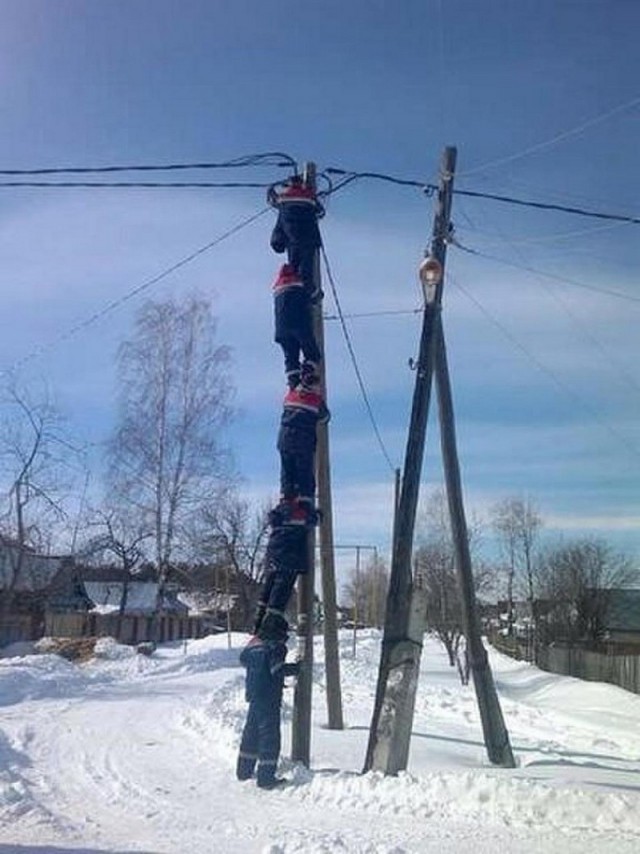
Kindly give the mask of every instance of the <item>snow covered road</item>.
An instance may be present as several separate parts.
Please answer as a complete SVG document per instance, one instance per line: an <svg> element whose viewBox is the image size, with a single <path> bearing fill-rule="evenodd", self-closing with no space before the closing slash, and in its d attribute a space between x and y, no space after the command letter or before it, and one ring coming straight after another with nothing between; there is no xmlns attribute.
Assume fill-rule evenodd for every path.
<svg viewBox="0 0 640 854"><path fill-rule="evenodd" d="M425 646L409 772L394 778L360 774L371 713L379 650L379 636L363 632L354 660L346 635L341 658L346 730L327 731L321 662L316 664L312 770L282 764L294 783L282 791L268 793L234 779L235 754L244 717L243 674L236 661L244 636L234 636L231 651L224 636L161 648L150 660L108 641L101 643L102 657L79 667L50 654L0 660L0 854L60 854L72 851L190 854L314 854L322 852L496 854L531 854L540 852L637 854L640 849L640 698L611 686L558 677L492 653L492 663L519 768L513 771L492 768L486 760L473 688L461 686L438 645L429 640ZM290 692L284 710L284 757L288 755Z"/></svg>

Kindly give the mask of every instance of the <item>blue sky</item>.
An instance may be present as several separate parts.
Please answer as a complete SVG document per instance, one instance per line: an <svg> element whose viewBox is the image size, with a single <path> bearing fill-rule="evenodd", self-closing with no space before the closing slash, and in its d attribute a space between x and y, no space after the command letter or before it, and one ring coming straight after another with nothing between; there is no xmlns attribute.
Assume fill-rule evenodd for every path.
<svg viewBox="0 0 640 854"><path fill-rule="evenodd" d="M434 181L443 145L458 146L457 187L637 216L640 185L637 154L640 125L640 8L634 0L407 0L403 2L257 2L5 0L0 5L0 168L223 160L253 152L283 150L301 161ZM452 217L460 243L502 262L450 249L444 315L457 420L458 440L468 511L480 514L506 495L527 493L538 505L550 532L601 535L635 555L640 554L640 378L636 329L640 316L638 228L456 196ZM5 277L0 367L8 367L264 206L261 190L0 190L0 252ZM157 299L197 292L212 298L220 320L220 338L233 347L239 416L232 435L246 494L258 500L277 491L275 436L282 385L279 354L272 341L270 284L279 263L268 247L271 213L146 292ZM419 191L362 181L334 196L321 227L345 312L411 309L419 305L416 270L430 230L433 205ZM326 322L336 540L386 546L389 538L392 477L370 428L339 328ZM142 300L134 299L78 335L54 345L24 370L50 384L78 441L98 443L107 436L114 414L114 353ZM417 351L420 317L409 314L350 320L351 335L377 420L394 465L402 462L414 378L406 363ZM437 427L429 425L424 473L425 491L441 480ZM524 271L523 266L625 295L626 299ZM271 181L283 173L267 170L237 176Z"/></svg>

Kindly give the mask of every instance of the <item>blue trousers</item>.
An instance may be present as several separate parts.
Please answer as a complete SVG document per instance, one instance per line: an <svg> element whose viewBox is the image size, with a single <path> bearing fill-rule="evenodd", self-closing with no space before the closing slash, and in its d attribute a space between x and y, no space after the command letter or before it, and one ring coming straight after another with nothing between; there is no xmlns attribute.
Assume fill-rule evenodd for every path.
<svg viewBox="0 0 640 854"><path fill-rule="evenodd" d="M241 739L240 750L237 762L237 778L243 781L252 777L257 766L257 786L268 786L274 779L281 746L280 719L282 689L276 695L250 702L247 716Z"/></svg>

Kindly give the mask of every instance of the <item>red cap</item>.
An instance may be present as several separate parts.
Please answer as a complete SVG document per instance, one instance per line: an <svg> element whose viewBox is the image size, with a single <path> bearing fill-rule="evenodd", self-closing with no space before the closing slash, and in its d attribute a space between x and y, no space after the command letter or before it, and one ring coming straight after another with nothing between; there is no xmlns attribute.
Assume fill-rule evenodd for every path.
<svg viewBox="0 0 640 854"><path fill-rule="evenodd" d="M289 264L284 264L280 269L279 273L272 287L275 292L280 292L291 287L303 287L303 283L293 267Z"/></svg>

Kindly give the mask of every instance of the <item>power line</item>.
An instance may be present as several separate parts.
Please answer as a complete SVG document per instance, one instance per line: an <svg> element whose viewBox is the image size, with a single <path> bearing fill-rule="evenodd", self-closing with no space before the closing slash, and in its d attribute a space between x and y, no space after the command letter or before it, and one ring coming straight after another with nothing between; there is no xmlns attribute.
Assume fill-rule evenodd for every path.
<svg viewBox="0 0 640 854"><path fill-rule="evenodd" d="M619 291L587 284L574 279L540 270L527 265L514 262L467 247L455 240L451 244L463 251L478 257L518 269L529 273L565 283L584 289L636 303L640 303L640 297Z"/></svg>
<svg viewBox="0 0 640 854"><path fill-rule="evenodd" d="M348 319L356 319L376 317L386 316L409 315L421 314L423 310L422 308L415 308L413 309L383 310L377 311L353 313L347 313L342 315L343 318ZM341 319L340 315L323 314L324 321L333 321Z"/></svg>
<svg viewBox="0 0 640 854"><path fill-rule="evenodd" d="M111 182L82 182L68 181L52 182L30 181L0 181L0 188L121 188L267 188L273 184L260 182L143 182L133 181ZM212 163L92 167L74 167L20 170L0 170L0 175L20 175L134 171L153 171L179 169L236 168L249 165L274 165L296 168L293 159L269 164L264 159L258 163L243 162L252 158L282 157L287 159L289 155L258 155L218 164ZM475 198L481 198L541 210L551 210L598 219L635 224L640 224L640 218L591 210L584 208L523 199L499 194L468 190L455 189L453 194ZM428 182L402 178L378 172L351 172L330 166L319 174L330 182L329 175L343 175L344 179L318 195L328 197L353 182L363 179L377 180L400 186L413 187L430 196L437 190L437 185Z"/></svg>
<svg viewBox="0 0 640 854"><path fill-rule="evenodd" d="M588 128L600 123L619 113L640 105L640 96L579 124L573 128L555 135L547 140L528 147L517 153L499 158L461 173L460 177L467 177L497 166L512 162L526 156L551 147L565 140L582 132Z"/></svg>
<svg viewBox="0 0 640 854"><path fill-rule="evenodd" d="M603 420L598 412L559 378L555 372L543 363L510 332L480 301L448 273L448 278L456 288L466 296L476 307L496 328L542 372L552 380L564 394L568 395L593 417L619 441L623 443L634 455L640 457L640 450L621 434L609 423Z"/></svg>
<svg viewBox="0 0 640 854"><path fill-rule="evenodd" d="M523 237L517 236L508 240L510 246L535 245L549 243L560 242L591 235L624 227L625 223L609 223L609 224L594 226L587 228L565 232L555 232L552 234L541 235L536 237ZM502 243L506 240L502 235L485 229L479 228L471 223L469 227L473 231L486 236L493 242L497 239Z"/></svg>
<svg viewBox="0 0 640 854"><path fill-rule="evenodd" d="M324 170L324 174L329 175L335 174L345 176L345 180L340 184L334 188L333 192L356 180L365 178L389 183L402 186L414 187L422 190L426 192L430 195L438 189L437 185L428 182L401 178L383 173L377 172L361 172L349 171L335 167L329 167Z"/></svg>
<svg viewBox="0 0 640 854"><path fill-rule="evenodd" d="M593 218L636 224L640 224L640 217L635 217L591 210L584 208L530 200L499 194L470 190L454 189L452 194L463 196L486 199L535 209L550 210ZM342 169L331 167L324 170L327 175L335 174L347 176L342 182L333 188L332 193L351 183L364 178L383 181L397 185L419 188L428 195L432 195L438 189L436 185L427 182L410 179L404 179L378 172L348 172Z"/></svg>
<svg viewBox="0 0 640 854"><path fill-rule="evenodd" d="M205 162L123 165L110 165L95 167L55 167L20 169L0 169L0 175L29 175L105 173L140 171L158 171L197 170L239 168L254 166L269 166L284 167L296 169L296 162L289 154L277 152L267 152L262 154L246 155L224 162Z"/></svg>
<svg viewBox="0 0 640 854"><path fill-rule="evenodd" d="M392 462L378 427L358 364L353 346L342 310L335 283L327 256L323 245L321 251L327 275L338 314L344 337L360 389L367 413L382 453L391 471L395 473L396 468Z"/></svg>
<svg viewBox="0 0 640 854"><path fill-rule="evenodd" d="M89 181L0 181L0 187L9 188L100 188L259 188L263 189L272 186L272 182L152 182L130 181L103 182Z"/></svg>
<svg viewBox="0 0 640 854"><path fill-rule="evenodd" d="M614 357L605 346L590 330L586 325L573 311L559 293L559 289L544 281L544 276L536 274L537 283L558 306L563 310L589 343L598 350L601 356L612 366L617 380L622 379L637 393L640 389L640 385L636 380ZM514 251L522 263L526 263L526 259L521 249L517 244L503 236L502 241ZM604 228L618 227L609 225L599 227Z"/></svg>
<svg viewBox="0 0 640 854"><path fill-rule="evenodd" d="M514 197L476 191L455 189L453 194L476 198L482 198L535 209L550 210L593 218L635 224L640 224L640 217L634 217L625 215L594 211L583 208L529 200L525 200Z"/></svg>
<svg viewBox="0 0 640 854"><path fill-rule="evenodd" d="M20 368L26 363L74 336L124 304L213 248L251 224L271 209L266 207L258 212L243 220L203 246L173 264L156 275L144 281L117 299L112 301L95 313L72 327L48 343L34 350L16 362L12 367L1 372L6 373Z"/></svg>

